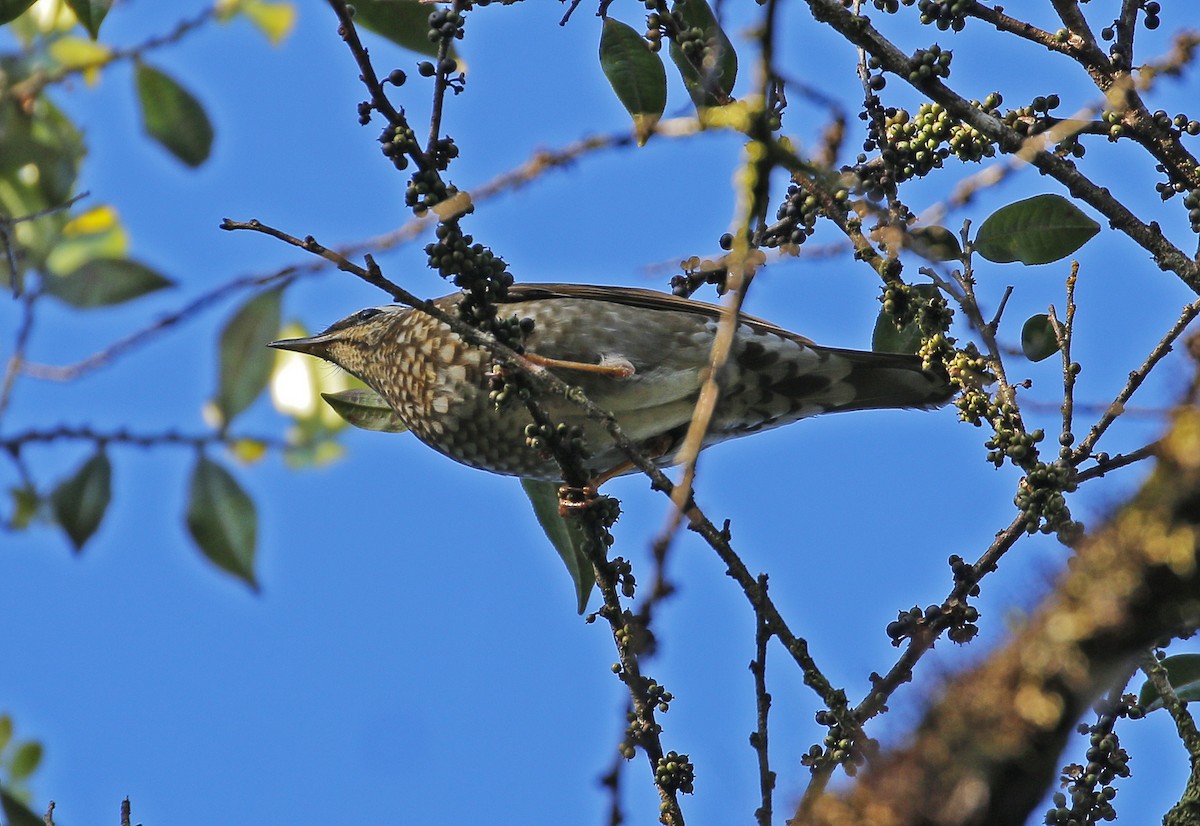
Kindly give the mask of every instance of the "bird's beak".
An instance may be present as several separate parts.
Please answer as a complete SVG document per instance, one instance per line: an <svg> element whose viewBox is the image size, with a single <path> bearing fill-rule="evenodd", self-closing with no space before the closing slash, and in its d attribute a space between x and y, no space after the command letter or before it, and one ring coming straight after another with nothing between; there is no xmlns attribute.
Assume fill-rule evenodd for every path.
<svg viewBox="0 0 1200 826"><path fill-rule="evenodd" d="M326 333L300 338L278 340L271 342L266 346L274 348L302 353L324 359L328 359L329 346L335 339L335 334Z"/></svg>

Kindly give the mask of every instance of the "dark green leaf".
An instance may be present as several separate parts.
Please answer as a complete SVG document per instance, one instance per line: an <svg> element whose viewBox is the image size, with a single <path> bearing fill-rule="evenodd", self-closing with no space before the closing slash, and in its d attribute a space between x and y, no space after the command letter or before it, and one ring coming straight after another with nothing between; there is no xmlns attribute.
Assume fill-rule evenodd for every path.
<svg viewBox="0 0 1200 826"><path fill-rule="evenodd" d="M43 748L40 742L34 741L26 741L17 746L8 766L10 780L20 780L30 777L40 764L43 754Z"/></svg>
<svg viewBox="0 0 1200 826"><path fill-rule="evenodd" d="M77 551L81 550L83 546L99 527L111 499L111 463L102 449L81 466L78 471L59 485L50 496L51 505L56 519L68 535Z"/></svg>
<svg viewBox="0 0 1200 826"><path fill-rule="evenodd" d="M219 362L219 379L215 403L226 425L253 402L269 382L274 363L274 353L264 345L275 338L280 328L282 287L277 287L255 295L237 311L221 332L218 348Z"/></svg>
<svg viewBox="0 0 1200 826"><path fill-rule="evenodd" d="M103 20L108 13L112 4L112 0L66 0L67 5L75 14L79 21L89 33L93 40L97 39L100 26Z"/></svg>
<svg viewBox="0 0 1200 826"><path fill-rule="evenodd" d="M254 572L254 566L257 526L257 515L254 503L225 469L205 456L200 455L191 478L186 519L188 530L202 552L213 564L243 580L255 591L258 587Z"/></svg>
<svg viewBox="0 0 1200 826"><path fill-rule="evenodd" d="M355 388L331 393L321 393L322 397L338 415L348 423L365 430L398 433L405 432L409 429L383 398L373 391Z"/></svg>
<svg viewBox="0 0 1200 826"><path fill-rule="evenodd" d="M0 0L0 25L7 24L25 12L36 0Z"/></svg>
<svg viewBox="0 0 1200 826"><path fill-rule="evenodd" d="M1200 700L1200 654L1181 654L1165 658L1160 664L1167 669L1168 680L1175 694L1182 700L1190 702ZM1142 687L1138 699L1139 704L1149 712L1163 707L1162 698L1151 681L1147 680Z"/></svg>
<svg viewBox="0 0 1200 826"><path fill-rule="evenodd" d="M139 62L136 69L136 85L142 112L144 127L149 135L185 164L192 167L198 166L208 158L214 135L213 128L203 107L198 100L163 72Z"/></svg>
<svg viewBox="0 0 1200 826"><path fill-rule="evenodd" d="M353 4L356 11L354 21L356 25L382 36L403 48L432 57L437 57L438 46L428 38L430 13L437 7L414 0L357 0ZM451 57L455 52L451 46Z"/></svg>
<svg viewBox="0 0 1200 826"><path fill-rule="evenodd" d="M685 30L699 29L703 34L700 40L686 52L672 39L669 52L697 109L724 105L730 102L738 67L737 55L731 42L721 27L706 0L676 0L671 11L682 14Z"/></svg>
<svg viewBox="0 0 1200 826"><path fill-rule="evenodd" d="M921 335L919 327L915 321L909 322L902 328L897 328L894 316L882 307L876 321L872 338L872 348L873 352L890 353L915 354L920 349ZM911 285L914 297L928 299L937 296L939 292L936 286L931 284Z"/></svg>
<svg viewBox="0 0 1200 826"><path fill-rule="evenodd" d="M928 260L938 262L961 260L962 252L958 237L947 228L937 225L914 229L911 233L914 251Z"/></svg>
<svg viewBox="0 0 1200 826"><path fill-rule="evenodd" d="M1044 360L1059 351L1059 346L1053 327L1047 314L1037 314L1029 318L1023 326L1021 336L1021 344L1023 353L1030 361L1037 362Z"/></svg>
<svg viewBox="0 0 1200 826"><path fill-rule="evenodd" d="M665 70L660 57L652 51L642 35L626 24L612 18L604 18L599 53L602 70L617 96L633 119L639 145L644 145L665 110L667 90Z"/></svg>
<svg viewBox="0 0 1200 826"><path fill-rule="evenodd" d="M1099 231L1099 225L1080 210L1070 201L1060 195L1046 194L1019 201L1001 208L988 217L980 227L974 242L975 250L986 259L998 263L1022 262L1027 265L1042 264L1060 260L1072 254Z"/></svg>
<svg viewBox="0 0 1200 826"><path fill-rule="evenodd" d="M594 570L591 563L583 551L583 544L587 536L577 520L563 516L559 511L558 483L527 479L522 479L521 483L533 506L537 519L570 573L576 591L578 612L582 614L586 609L588 599L595 582Z"/></svg>
<svg viewBox="0 0 1200 826"><path fill-rule="evenodd" d="M0 753L6 748L11 738L13 731L13 724L11 716L8 713L0 714Z"/></svg>
<svg viewBox="0 0 1200 826"><path fill-rule="evenodd" d="M163 288L173 286L173 282L149 267L130 259L101 258L88 261L66 276L47 276L44 281L46 292L67 304L79 308L92 308L122 303Z"/></svg>
<svg viewBox="0 0 1200 826"><path fill-rule="evenodd" d="M45 826L43 819L34 813L24 804L7 791L0 787L0 809L3 813L5 822L9 826Z"/></svg>

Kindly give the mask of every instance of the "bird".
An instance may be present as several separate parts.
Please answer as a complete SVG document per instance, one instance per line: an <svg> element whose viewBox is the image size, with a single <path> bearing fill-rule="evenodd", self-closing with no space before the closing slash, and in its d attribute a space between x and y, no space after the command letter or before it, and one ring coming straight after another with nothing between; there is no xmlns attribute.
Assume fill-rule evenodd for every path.
<svg viewBox="0 0 1200 826"><path fill-rule="evenodd" d="M613 286L523 283L510 286L497 311L525 319L524 356L579 389L593 402L613 414L626 436L662 466L674 465L702 387L708 376L712 346L723 310L717 305L645 289ZM564 476L555 457L531 447L526 433L532 417L524 404L496 405L491 390L492 355L484 348L467 343L446 324L421 311L397 304L360 310L315 335L270 342L269 347L311 355L333 363L364 382L390 406L400 421L422 442L455 461L498 474L551 482ZM719 379L720 393L703 447L826 413L891 408L933 409L949 401L954 392L946 373L924 368L918 356L825 347L767 321L740 314L730 353ZM597 482L635 470L601 422L587 418L579 406L560 396L534 397L553 422L580 428L586 447L583 468ZM456 293L431 302L451 314L464 294Z"/></svg>

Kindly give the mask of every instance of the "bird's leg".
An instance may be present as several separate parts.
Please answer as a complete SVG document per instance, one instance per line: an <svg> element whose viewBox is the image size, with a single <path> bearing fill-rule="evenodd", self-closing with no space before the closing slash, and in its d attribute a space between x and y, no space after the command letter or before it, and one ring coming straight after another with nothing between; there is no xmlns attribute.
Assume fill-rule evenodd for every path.
<svg viewBox="0 0 1200 826"><path fill-rule="evenodd" d="M618 379L627 379L635 373L635 368L629 361L618 357L605 356L601 362L596 364L556 359L526 352L523 356L533 364L546 368L567 370L597 374Z"/></svg>
<svg viewBox="0 0 1200 826"><path fill-rule="evenodd" d="M565 516L574 512L580 512L591 506L598 497L596 486L592 485L587 485L579 487L564 484L558 488L559 516Z"/></svg>
<svg viewBox="0 0 1200 826"><path fill-rule="evenodd" d="M618 465L597 475L590 484L580 488L564 485L559 490L560 513L585 506L596 496L600 487L612 479L637 469L637 465L628 459ZM644 442L641 446L644 453L653 461L668 454L677 440L672 434L666 433Z"/></svg>

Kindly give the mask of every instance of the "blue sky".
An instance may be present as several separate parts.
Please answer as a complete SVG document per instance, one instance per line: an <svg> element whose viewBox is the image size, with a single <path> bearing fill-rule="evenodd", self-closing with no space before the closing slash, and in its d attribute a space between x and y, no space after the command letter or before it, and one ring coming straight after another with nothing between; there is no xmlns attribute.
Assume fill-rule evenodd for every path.
<svg viewBox="0 0 1200 826"><path fill-rule="evenodd" d="M289 471L277 455L246 468L217 453L259 503L259 595L203 562L182 527L190 450L113 447L114 506L80 557L53 528L0 535L5 650L0 707L14 716L18 737L44 740L47 755L32 784L38 801L55 799L60 824L112 823L125 795L144 824L386 822L602 823L606 799L596 780L608 767L623 726L623 687L608 671L615 654L606 630L576 617L572 589L515 482L457 466L406 436L348 432L344 460L315 470ZM211 27L147 57L202 99L217 127L213 158L197 171L186 170L141 134L128 63L107 69L98 88L62 87L54 95L85 127L90 150L82 187L119 209L136 255L180 284L112 312L86 313L44 303L30 347L34 361L69 364L228 279L306 261L303 255L263 236L219 231L221 218L258 219L331 246L385 232L406 221L403 178L377 153L377 124L360 128L354 108L365 93L324 3L300 2L297 30L277 49L244 22ZM942 601L951 584L947 555L975 558L1011 519L1017 472L984 463L983 435L946 411L837 415L718 447L702 456L697 499L715 520L731 519L734 544L752 570L770 572L772 593L827 675L857 700L897 656L882 630L900 609ZM643 150L603 151L479 208L466 228L505 259L518 279L663 286L675 261L713 253L730 223L739 140L714 133L682 140L653 139ZM585 6L562 28L560 5L524 3L473 12L462 51L470 69L466 93L449 101L444 125L463 150L449 177L468 190L525 161L531 152L628 126L596 65L597 22ZM745 601L712 553L693 536L678 536L669 569L679 593L660 609L660 653L646 669L677 696L665 720L665 747L692 754L698 793L683 803L690 824L749 822L757 802L752 693L753 620ZM3 431L87 422L98 428L199 431L216 382L215 334L241 298L210 310L76 384L21 383ZM1103 407L1190 296L1129 243L1104 233L1081 251L1077 352L1085 367L1077 398ZM771 264L756 281L746 309L831 346L869 348L879 283L868 269L841 256ZM871 733L892 743L913 723L945 675L979 660L1047 589L1068 554L1051 539L1021 542L984 586L982 636L965 650L944 642ZM1123 731L1135 774L1116 798L1118 812L1135 822L1159 818L1183 788L1187 760L1161 713ZM777 811L786 812L804 786L798 757L822 735L811 719L819 704L775 649L772 685ZM853 50L817 31L802 4L785 4L780 59L788 74L848 100L853 120ZM987 265L977 273L987 301L1015 286L1006 318L1010 343L1027 315L1061 303L1065 264L1023 269ZM1097 142L1087 159L1118 195L1129 197L1180 244L1190 243L1179 204L1157 205L1149 165ZM978 24L957 37L913 26L897 36L907 50L936 41L956 49L954 80L973 98L991 91L1004 43ZM383 297L348 275L326 272L289 289L284 316L314 329ZM666 521L668 502L634 476L611 484L623 504L617 545L648 581L648 546ZM1067 112L1096 101L1095 89L1027 47L1004 91L1009 103L1059 90ZM129 2L116 8L102 30L106 41L133 45L202 6ZM421 296L450 291L424 264L424 239L379 257L387 275ZM402 66L413 79L396 98L422 124L430 97L413 72L415 56L368 38L379 72ZM1055 360L1033 365L1013 359L1048 431L1057 424ZM1138 469L1084 487L1072 506L1091 524L1137 483ZM640 754L626 772L625 810L630 824L656 823L657 804ZM87 458L85 445L32 447L28 459L47 488ZM1057 187L1025 170L967 213L976 225L997 205ZM1142 445L1161 429L1160 417L1130 416L1101 447L1113 454ZM1153 413L1183 387L1184 361L1173 355L1137 404ZM795 95L784 125L811 146L824 116ZM245 433L281 433L286 423L264 398L237 423ZM1173 113L1198 99L1196 79L1164 82L1157 104ZM906 198L918 210L944 196L959 171L913 186ZM673 85L667 113L685 113L687 96ZM15 307L0 301L0 332L13 329ZM612 12L636 25L641 3L626 3ZM1147 39L1143 57L1160 52L1165 33ZM914 101L892 80L896 101ZM813 242L837 241L826 227Z"/></svg>

